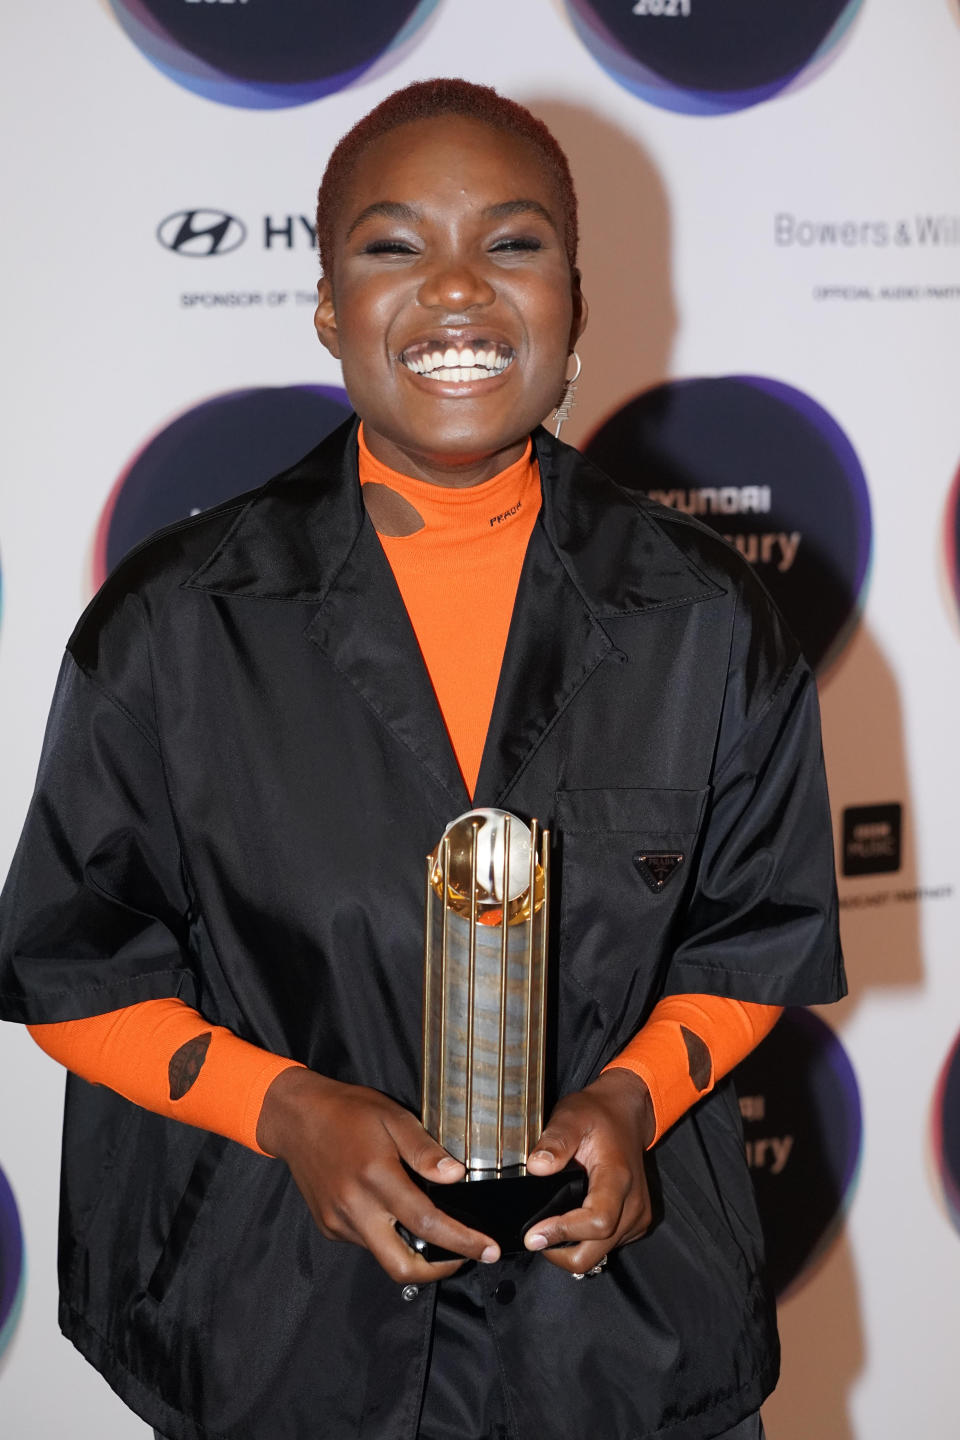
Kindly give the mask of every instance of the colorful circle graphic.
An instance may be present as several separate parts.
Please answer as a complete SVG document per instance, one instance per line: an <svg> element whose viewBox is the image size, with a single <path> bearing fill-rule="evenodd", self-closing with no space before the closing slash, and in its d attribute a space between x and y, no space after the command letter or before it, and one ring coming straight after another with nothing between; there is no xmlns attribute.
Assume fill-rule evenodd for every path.
<svg viewBox="0 0 960 1440"><path fill-rule="evenodd" d="M960 1231L960 1035L958 1035L940 1075L934 1100L932 1125L934 1153L939 1172L945 1203L954 1226Z"/></svg>
<svg viewBox="0 0 960 1440"><path fill-rule="evenodd" d="M798 1006L787 1010L773 1031L735 1071L747 1153L764 1234L768 1274L778 1296L794 1287L824 1253L840 1229L857 1175L862 1145L862 1121L859 1091L853 1068L839 1040L831 1028L810 1011Z"/></svg>
<svg viewBox="0 0 960 1440"><path fill-rule="evenodd" d="M0 1170L0 1355L9 1342L19 1317L22 1300L25 1274L23 1236L16 1202L11 1188L1 1168Z"/></svg>
<svg viewBox="0 0 960 1440"><path fill-rule="evenodd" d="M588 0L566 0L573 26L588 50L612 78L639 97L662 108L692 115L723 115L758 104L819 73L846 34L864 0L728 0Z"/></svg>
<svg viewBox="0 0 960 1440"><path fill-rule="evenodd" d="M157 529L208 508L259 485L297 461L352 413L346 392L338 387L305 385L233 391L211 398L175 418L144 445L117 480L102 512L94 543L93 580L98 587L124 555Z"/></svg>
<svg viewBox="0 0 960 1440"><path fill-rule="evenodd" d="M113 13L129 38L163 74L188 90L207 99L243 108L270 109L301 105L348 86L384 56L397 59L439 0L367 0L361 5L342 4L337 0L270 0L262 5L251 0L108 0Z"/></svg>
<svg viewBox="0 0 960 1440"><path fill-rule="evenodd" d="M808 395L786 384L760 377L735 376L670 382L634 397L603 423L584 449L588 457L628 488L643 490L654 499L696 515L735 545L753 565L785 615L812 666L823 669L839 652L858 620L869 570L872 533L871 507L865 478L854 448L832 416Z"/></svg>
<svg viewBox="0 0 960 1440"><path fill-rule="evenodd" d="M949 579L956 603L960 608L960 469L955 476L949 493L944 522L944 536Z"/></svg>

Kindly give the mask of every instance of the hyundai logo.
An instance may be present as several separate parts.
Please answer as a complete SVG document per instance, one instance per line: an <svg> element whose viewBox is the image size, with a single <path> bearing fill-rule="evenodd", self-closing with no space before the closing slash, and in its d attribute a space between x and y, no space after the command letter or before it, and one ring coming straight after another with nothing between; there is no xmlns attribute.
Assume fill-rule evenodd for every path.
<svg viewBox="0 0 960 1440"><path fill-rule="evenodd" d="M246 238L246 227L240 219L219 210L201 208L176 212L163 219L157 229L157 238L164 247L178 254L193 257L207 257L226 254L238 248Z"/></svg>

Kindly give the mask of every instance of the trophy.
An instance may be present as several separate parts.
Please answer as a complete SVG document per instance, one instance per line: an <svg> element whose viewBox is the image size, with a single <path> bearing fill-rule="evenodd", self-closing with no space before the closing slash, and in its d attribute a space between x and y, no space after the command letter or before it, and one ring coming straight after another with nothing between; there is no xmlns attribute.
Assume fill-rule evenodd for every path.
<svg viewBox="0 0 960 1440"><path fill-rule="evenodd" d="M464 1181L445 1185L413 1177L440 1209L465 1224L491 1236L506 1254L523 1250L523 1235L537 1221L580 1205L586 1190L586 1174L578 1165L549 1176L528 1175L525 1161L543 1126L549 902L549 833L500 809L473 809L450 823L426 864L426 888L422 1078L422 1122L426 1130L467 1168ZM409 1244L429 1259L451 1258L450 1252L428 1244L398 1227Z"/></svg>

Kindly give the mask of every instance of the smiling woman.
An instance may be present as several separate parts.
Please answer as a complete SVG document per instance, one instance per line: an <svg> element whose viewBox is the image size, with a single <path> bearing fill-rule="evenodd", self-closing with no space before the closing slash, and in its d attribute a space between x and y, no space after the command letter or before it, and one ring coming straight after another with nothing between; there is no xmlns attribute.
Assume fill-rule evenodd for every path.
<svg viewBox="0 0 960 1440"><path fill-rule="evenodd" d="M472 114L427 114L370 137L351 163L334 153L319 196L318 219L324 274L318 287L317 330L322 343L341 360L346 388L363 419L370 452L397 471L439 484L473 486L490 478L518 458L531 431L561 400L567 359L587 319L571 239L569 185L534 130L532 136Z"/></svg>
<svg viewBox="0 0 960 1440"><path fill-rule="evenodd" d="M761 1402L776 1381L778 1343L730 1070L771 1028L783 1005L832 1001L844 991L815 687L798 647L740 556L694 519L628 494L541 427L562 396L569 357L587 317L576 262L576 200L563 152L530 112L482 87L447 79L408 87L376 108L336 147L320 190L317 335L342 365L355 415L295 467L256 490L164 530L120 562L68 642L33 804L3 897L0 1009L69 1067L61 1222L62 1328L129 1404L169 1440L566 1440L756 1440ZM534 1178L579 1166L587 1191L581 1205L536 1217L515 1252L433 1204L416 1180L458 1186L466 1167L419 1124L425 859L453 818L474 805L538 819L552 833L551 1044L543 1059L548 1120L525 1163ZM403 1240L406 1231L456 1258L432 1262Z"/></svg>

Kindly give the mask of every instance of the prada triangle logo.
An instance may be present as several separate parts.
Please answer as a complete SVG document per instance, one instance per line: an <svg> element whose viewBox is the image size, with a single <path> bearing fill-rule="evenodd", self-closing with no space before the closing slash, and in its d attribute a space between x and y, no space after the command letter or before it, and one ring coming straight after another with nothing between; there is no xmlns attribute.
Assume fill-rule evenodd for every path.
<svg viewBox="0 0 960 1440"><path fill-rule="evenodd" d="M634 854L633 859L638 872L650 888L657 894L661 891L683 863L684 855L678 852L655 852L645 851Z"/></svg>

